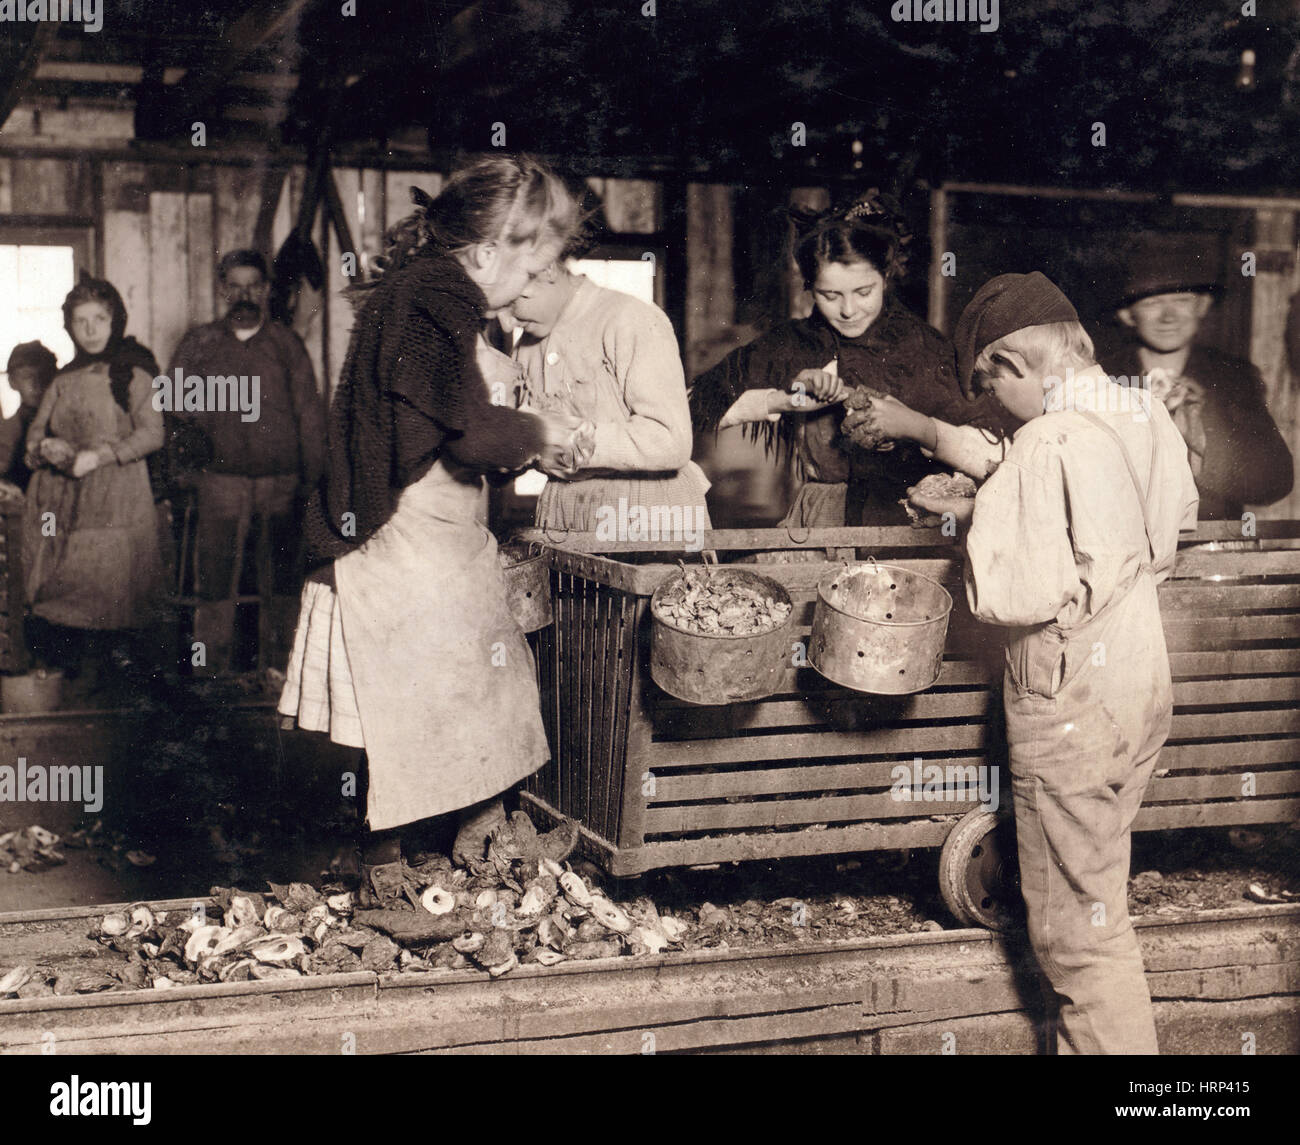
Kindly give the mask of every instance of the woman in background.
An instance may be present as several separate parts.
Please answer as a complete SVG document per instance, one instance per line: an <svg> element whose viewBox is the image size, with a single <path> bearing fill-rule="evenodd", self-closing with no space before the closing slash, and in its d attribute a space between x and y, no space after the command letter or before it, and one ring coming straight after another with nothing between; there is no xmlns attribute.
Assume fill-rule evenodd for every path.
<svg viewBox="0 0 1300 1145"><path fill-rule="evenodd" d="M108 282L83 276L63 303L64 325L76 346L76 355L46 389L26 437L26 464L32 469L24 515L24 565L27 597L33 621L31 639L38 661L54 662L75 673L84 659L93 665L108 654L131 660L128 644L159 617L164 589L155 510L145 458L163 445L163 419L152 403L152 381L159 368L149 351L124 333L128 317L119 292Z"/></svg>

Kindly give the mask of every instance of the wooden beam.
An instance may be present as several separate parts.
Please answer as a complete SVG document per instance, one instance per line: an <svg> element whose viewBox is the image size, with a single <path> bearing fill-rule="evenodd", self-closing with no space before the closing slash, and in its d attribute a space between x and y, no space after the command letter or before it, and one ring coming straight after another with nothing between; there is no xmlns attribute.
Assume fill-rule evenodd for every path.
<svg viewBox="0 0 1300 1145"><path fill-rule="evenodd" d="M165 88L166 96L159 122L162 135L171 135L187 128L189 119L196 115L207 120L214 118L214 106L221 90L229 85L250 53L282 33L296 21L310 0L257 0L222 34L223 51L203 70L191 69L179 83ZM160 70L154 78L154 97L163 89L163 75Z"/></svg>
<svg viewBox="0 0 1300 1145"><path fill-rule="evenodd" d="M52 42L57 32L57 25L52 22L41 22L37 26L8 83L0 88L0 127L2 127L16 106L27 85L32 79L40 62L41 55Z"/></svg>
<svg viewBox="0 0 1300 1145"><path fill-rule="evenodd" d="M948 294L949 283L947 278L940 273L942 260L948 244L948 205L947 192L941 188L931 190L929 227L930 247L928 323L942 332L946 328Z"/></svg>

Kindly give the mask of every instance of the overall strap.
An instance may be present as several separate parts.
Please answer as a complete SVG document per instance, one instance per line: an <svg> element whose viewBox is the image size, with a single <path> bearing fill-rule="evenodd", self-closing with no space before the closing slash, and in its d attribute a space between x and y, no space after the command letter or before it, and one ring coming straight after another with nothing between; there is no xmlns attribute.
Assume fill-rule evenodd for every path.
<svg viewBox="0 0 1300 1145"><path fill-rule="evenodd" d="M1092 411L1078 410L1080 414L1107 433L1117 445L1123 458L1137 496L1149 547L1151 561L1155 560L1156 550L1152 533L1148 507L1148 501L1155 475L1156 452L1159 444L1152 425L1152 448L1149 474L1145 493L1140 483L1130 454L1121 437L1115 429Z"/></svg>

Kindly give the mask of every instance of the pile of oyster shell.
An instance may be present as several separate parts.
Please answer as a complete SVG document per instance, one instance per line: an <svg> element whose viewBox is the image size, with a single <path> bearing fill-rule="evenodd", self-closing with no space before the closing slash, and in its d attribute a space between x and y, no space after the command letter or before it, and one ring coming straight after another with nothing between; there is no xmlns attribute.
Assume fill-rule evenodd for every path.
<svg viewBox="0 0 1300 1145"><path fill-rule="evenodd" d="M648 954L681 947L692 926L674 917L661 917L649 897L620 905L567 864L551 856L570 852L577 831L568 826L539 837L527 816L518 811L494 833L484 858L459 869L441 855L387 869L386 879L373 883L383 905L362 910L353 891L318 889L306 883L269 884L269 893L214 886L211 903L196 903L188 910L161 911L141 903L99 918L87 936L123 956L126 964L102 974L60 978L26 966L0 975L0 997L92 992L107 989L164 989L201 983L291 979L316 974L478 968L498 977L523 964L554 965L561 962Z"/></svg>

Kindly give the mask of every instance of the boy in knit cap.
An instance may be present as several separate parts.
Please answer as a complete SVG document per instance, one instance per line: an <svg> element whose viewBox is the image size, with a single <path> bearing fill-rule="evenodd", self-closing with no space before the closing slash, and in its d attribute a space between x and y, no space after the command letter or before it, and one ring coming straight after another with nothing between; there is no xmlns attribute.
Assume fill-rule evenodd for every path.
<svg viewBox="0 0 1300 1145"><path fill-rule="evenodd" d="M920 507L968 522L966 584L971 611L979 619L1008 629L1004 698L1022 886L1032 947L1060 1002L1056 1042L1058 1054L1155 1053L1158 1049L1141 956L1126 907L1131 827L1172 722L1172 688L1156 588L1173 567L1180 529L1195 528L1198 499L1184 444L1167 411L1144 390L1115 386L1093 359L1093 347L1068 299L1041 273L1001 275L982 286L958 322L955 338L963 387L983 386L1024 423L973 501L918 502Z"/></svg>

